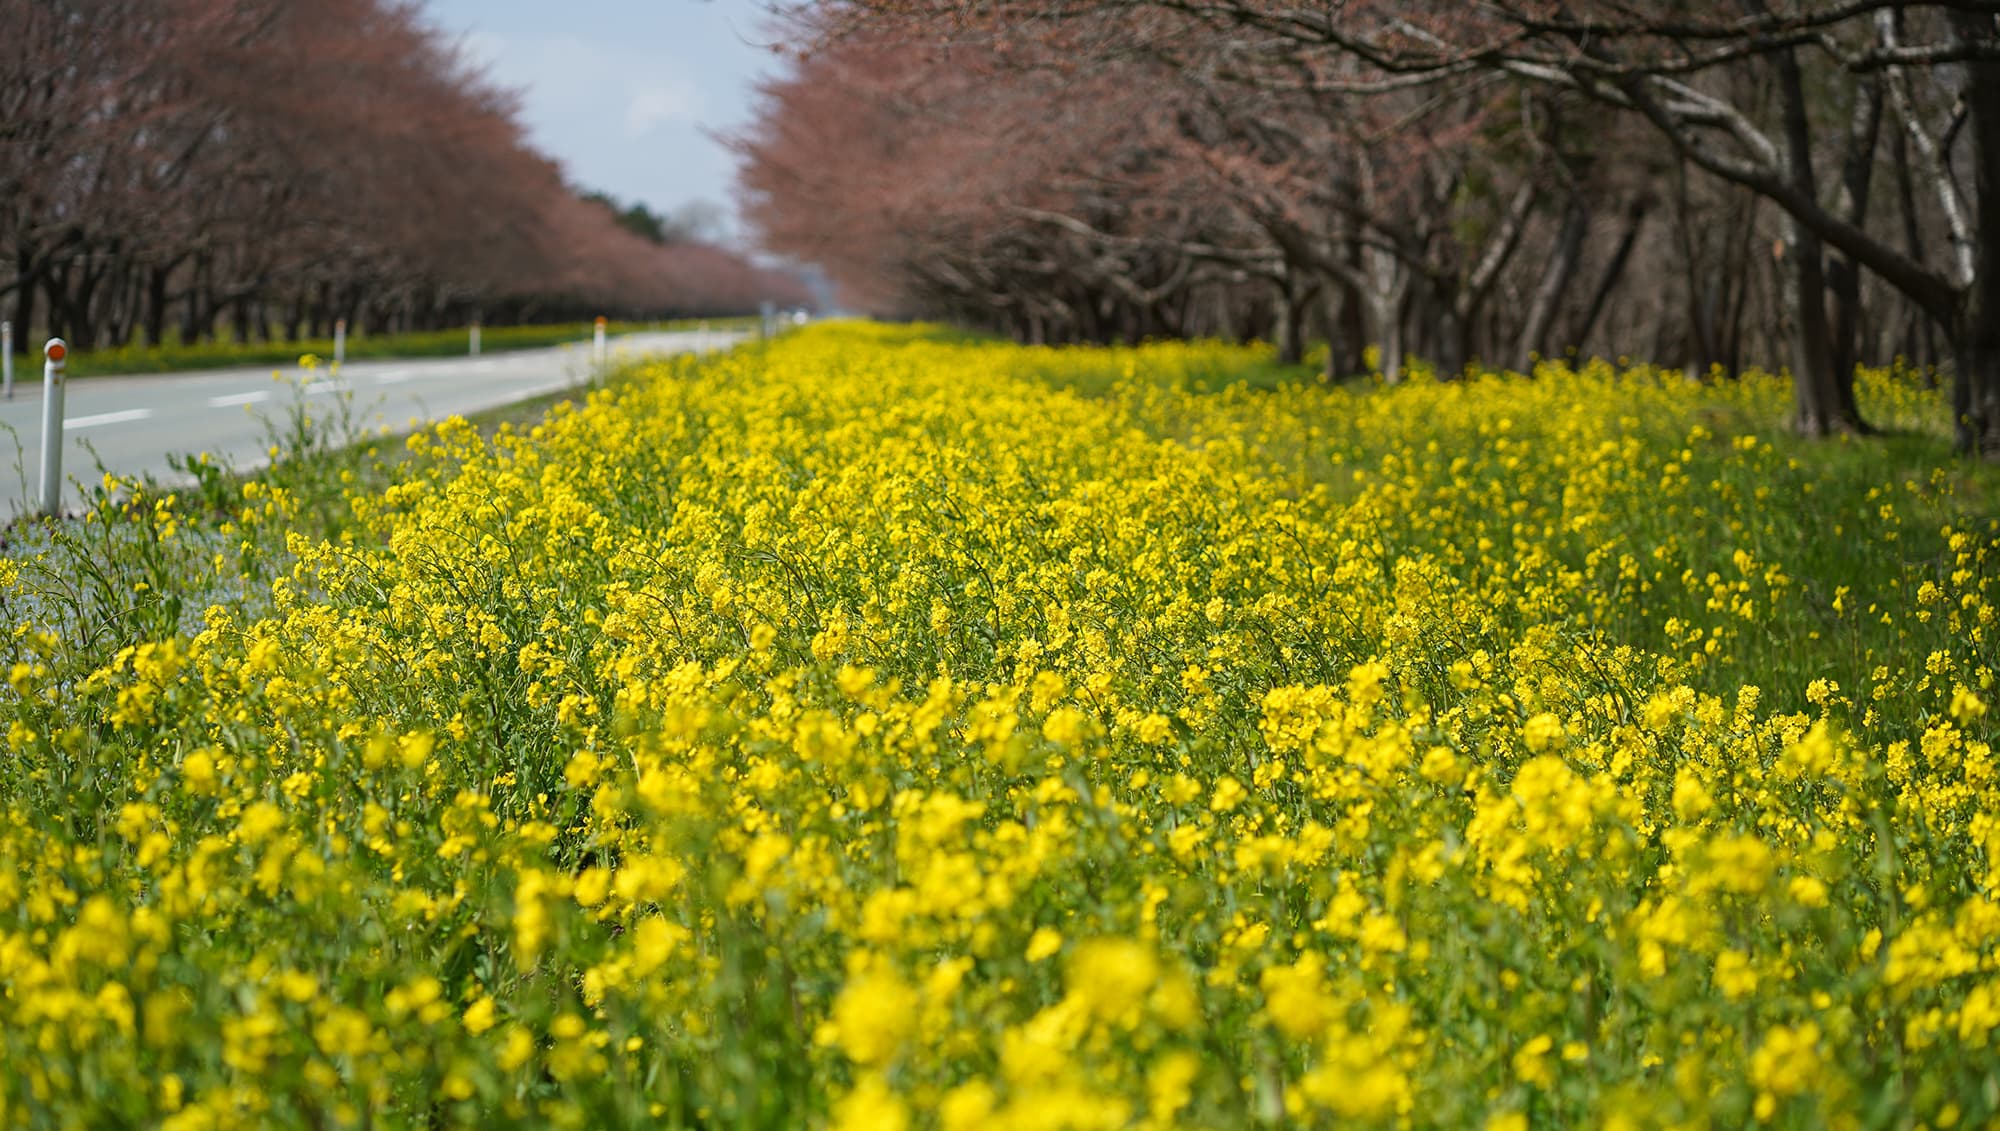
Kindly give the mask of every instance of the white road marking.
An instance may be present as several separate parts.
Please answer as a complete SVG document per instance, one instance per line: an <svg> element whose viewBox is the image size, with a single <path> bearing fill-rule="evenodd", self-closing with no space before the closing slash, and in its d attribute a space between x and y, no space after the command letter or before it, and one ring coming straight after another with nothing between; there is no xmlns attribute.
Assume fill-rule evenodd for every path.
<svg viewBox="0 0 2000 1131"><path fill-rule="evenodd" d="M375 380L378 385L383 385L399 383L410 379L415 374L406 370L398 370L385 372L376 376Z"/></svg>
<svg viewBox="0 0 2000 1131"><path fill-rule="evenodd" d="M207 402L210 407L229 407L259 403L269 399L272 394L268 391L255 391L252 392L211 397Z"/></svg>
<svg viewBox="0 0 2000 1131"><path fill-rule="evenodd" d="M309 395L313 395L338 391L344 388L343 383L336 381L318 381L304 385L304 392Z"/></svg>
<svg viewBox="0 0 2000 1131"><path fill-rule="evenodd" d="M517 400L524 400L557 392L568 391L582 393L588 392L588 387L572 380L545 383L511 391ZM484 409L475 409L474 411L484 411Z"/></svg>
<svg viewBox="0 0 2000 1131"><path fill-rule="evenodd" d="M154 411L150 409L131 409L119 411L65 419L63 426L65 430L70 430L143 420L151 417Z"/></svg>

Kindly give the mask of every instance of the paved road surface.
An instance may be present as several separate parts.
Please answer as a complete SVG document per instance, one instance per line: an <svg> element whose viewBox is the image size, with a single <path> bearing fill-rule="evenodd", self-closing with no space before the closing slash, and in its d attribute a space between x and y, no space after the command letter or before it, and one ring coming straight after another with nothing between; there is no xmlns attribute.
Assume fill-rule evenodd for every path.
<svg viewBox="0 0 2000 1131"><path fill-rule="evenodd" d="M270 443L267 425L280 426L299 396L326 413L338 407L338 393L351 392L353 413L368 427L386 425L400 432L414 424L467 414L576 385L588 376L589 345L584 341L573 346L499 353L479 357L350 362L333 381L323 369L310 375L292 366L276 381L269 368L242 368L132 377L94 377L69 381L65 394L64 504L74 507L80 496L73 480L97 481L96 460L113 473L171 479L167 455L205 451L244 470L263 463ZM32 510L39 495L42 394L42 364L17 361L14 399L0 402L0 420L13 435L0 431L0 517ZM740 336L691 331L632 334L612 341L613 358L727 347Z"/></svg>

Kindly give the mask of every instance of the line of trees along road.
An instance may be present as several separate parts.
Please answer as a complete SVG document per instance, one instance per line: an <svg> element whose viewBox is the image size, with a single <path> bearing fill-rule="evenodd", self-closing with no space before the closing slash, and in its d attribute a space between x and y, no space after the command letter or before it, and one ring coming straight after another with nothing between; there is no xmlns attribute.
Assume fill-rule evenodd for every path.
<svg viewBox="0 0 2000 1131"><path fill-rule="evenodd" d="M1361 0L1306 6L1261 0L821 0L788 11L797 65L763 88L760 119L740 137L745 207L772 248L824 263L858 303L889 311L951 317L1038 341L1196 334L1270 336L1293 358L1310 337L1330 341L1329 371L1403 374L1413 356L1452 374L1470 361L1517 367L1568 351L1630 355L1703 372L1785 363L1796 375L1798 428L1812 434L1868 430L1852 393L1855 365L1901 358L1950 370L1960 447L2000 455L2000 0L1545 0L1473 5L1451 0Z"/></svg>
<svg viewBox="0 0 2000 1131"><path fill-rule="evenodd" d="M630 230L604 201L581 199L524 139L512 96L486 82L411 4L382 0L0 0L0 315L12 320L25 347L29 327L68 337L77 348L233 335L243 341L325 334L343 316L359 331L427 329L483 318L492 323L553 320L598 314L645 317L749 312L764 298L797 302L798 285L711 244L649 239Z"/></svg>

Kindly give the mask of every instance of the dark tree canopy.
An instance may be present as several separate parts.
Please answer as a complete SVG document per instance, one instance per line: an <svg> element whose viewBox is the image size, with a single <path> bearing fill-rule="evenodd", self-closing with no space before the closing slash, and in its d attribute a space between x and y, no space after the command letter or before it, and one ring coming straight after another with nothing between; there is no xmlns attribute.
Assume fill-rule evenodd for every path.
<svg viewBox="0 0 2000 1131"><path fill-rule="evenodd" d="M799 288L720 248L660 231L633 231L643 205L615 217L578 195L524 137L511 92L497 88L403 0L0 0L0 310L19 328L65 335L81 348L233 332L244 339L326 332L342 316L367 329L419 328L482 318L491 323L605 315L661 316L749 311L765 298L793 299Z"/></svg>
<svg viewBox="0 0 2000 1131"><path fill-rule="evenodd" d="M1271 335L1291 355L1311 336L1330 340L1332 371L1378 366L1393 380L1415 356L1450 374L1472 360L1519 367L1564 351L1639 356L1704 373L1783 363L1797 376L1798 427L1813 434L1868 430L1853 400L1854 366L1902 358L1951 372L1962 448L2000 454L2000 0L1725 0L1542 0L1508 5L1366 0L1317 7L1244 0L828 0L787 12L800 64L765 90L762 117L741 139L747 212L774 248L823 263L855 296L883 310L956 316L1034 339L1184 333Z"/></svg>

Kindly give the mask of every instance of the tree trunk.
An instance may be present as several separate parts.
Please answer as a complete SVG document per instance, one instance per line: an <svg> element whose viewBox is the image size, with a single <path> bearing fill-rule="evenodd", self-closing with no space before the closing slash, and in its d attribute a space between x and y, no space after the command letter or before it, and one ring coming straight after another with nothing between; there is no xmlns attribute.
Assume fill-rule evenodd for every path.
<svg viewBox="0 0 2000 1131"><path fill-rule="evenodd" d="M1648 195L1643 193L1635 197L1627 209L1624 228L1581 320L1570 336L1568 345L1580 352L1587 349L1589 338L1624 273L1651 205Z"/></svg>
<svg viewBox="0 0 2000 1131"><path fill-rule="evenodd" d="M1523 372L1531 371L1535 358L1548 356L1550 346L1550 331L1558 308L1573 279L1589 224L1589 213L1580 195L1573 193L1567 202L1554 251L1536 287L1516 347L1517 366ZM1618 259L1630 249L1622 247Z"/></svg>
<svg viewBox="0 0 2000 1131"><path fill-rule="evenodd" d="M1697 228L1690 196L1687 161L1683 159L1675 164L1674 187L1675 245L1679 251L1687 294L1687 313L1684 336L1686 343L1678 362L1692 372L1704 377L1723 352L1717 325L1716 276L1722 273L1711 268L1706 255L1708 241Z"/></svg>
<svg viewBox="0 0 2000 1131"><path fill-rule="evenodd" d="M1404 377L1404 360L1403 295L1399 293L1383 294L1372 293L1365 296L1370 335L1378 351L1377 369L1389 384L1400 383Z"/></svg>
<svg viewBox="0 0 2000 1131"><path fill-rule="evenodd" d="M1367 330L1360 292L1339 279L1333 279L1323 289L1328 339L1328 353L1322 377L1331 382L1364 372L1368 369L1363 355L1367 339Z"/></svg>
<svg viewBox="0 0 2000 1131"><path fill-rule="evenodd" d="M95 311L97 291L105 276L105 268L93 267L87 260L78 271L78 277L72 295L67 301L71 331L68 337L69 345L80 350L96 349L99 339L99 323Z"/></svg>
<svg viewBox="0 0 2000 1131"><path fill-rule="evenodd" d="M1426 280L1414 289L1412 327L1418 333L1428 328L1431 340L1420 347L1420 355L1433 362L1436 378L1443 380L1456 380L1463 376L1469 364L1468 337L1468 303L1462 301L1463 294L1455 295L1445 291L1454 282L1449 279Z"/></svg>
<svg viewBox="0 0 2000 1131"><path fill-rule="evenodd" d="M63 338L72 345L76 345L68 283L71 267L69 263L49 266L43 273L43 292L49 308L47 331L49 336Z"/></svg>
<svg viewBox="0 0 2000 1131"><path fill-rule="evenodd" d="M1953 400L1958 448L1962 453L2000 459L2000 167L2000 80L2000 62L1986 60L1966 63L1967 82L1963 94L1968 111L1967 132L1971 152L1974 250L1972 276L1961 300L1954 336L1955 378ZM1956 12L1949 15L1955 35L1964 43L1991 46L1997 38L1993 16Z"/></svg>
<svg viewBox="0 0 2000 1131"><path fill-rule="evenodd" d="M1824 302L1823 249L1817 237L1799 223L1788 219L1785 226L1792 242L1783 248L1780 283L1783 303L1790 317L1793 345L1793 373L1796 429L1803 435L1822 436L1861 429L1859 418L1848 414L1851 392L1843 398L1839 376L1834 369Z"/></svg>
<svg viewBox="0 0 2000 1131"><path fill-rule="evenodd" d="M1922 254L1924 243L1921 232L1916 195L1915 175L1910 164L1907 139L1903 130L1891 130L1890 166L1897 171L1897 196L1904 253L1914 260ZM1918 302L1907 296L1901 296L1907 319L1907 329L1902 350L1905 360L1926 369L1933 383L1938 359L1934 341L1934 321Z"/></svg>
<svg viewBox="0 0 2000 1131"><path fill-rule="evenodd" d="M1883 99L1880 82L1871 77L1859 86L1841 176L1839 211L1850 224L1864 224L1871 192L1876 147L1882 116ZM1836 372L1848 375L1843 384L1849 413L1859 420L1858 406L1853 404L1853 374L1860 361L1861 284L1859 267L1852 257L1844 254L1833 257L1829 267L1829 287L1833 305L1831 353Z"/></svg>
<svg viewBox="0 0 2000 1131"><path fill-rule="evenodd" d="M1785 226L1790 246L1783 248L1782 298L1792 317L1796 427L1802 434L1816 436L1867 430L1852 402L1853 369L1842 372L1836 369L1826 312L1826 285L1823 244L1818 233L1789 213ZM1785 176L1802 195L1816 191L1811 155L1812 137L1800 68L1793 50L1785 48L1774 55L1783 110Z"/></svg>
<svg viewBox="0 0 2000 1131"><path fill-rule="evenodd" d="M181 310L180 343L184 345L194 344L198 339L198 316L204 284L205 272L202 259L198 256L190 269L190 277L187 289L182 297Z"/></svg>
<svg viewBox="0 0 2000 1131"><path fill-rule="evenodd" d="M1723 288L1724 307L1729 313L1723 329L1721 362L1732 377L1740 374L1744 367L1745 319L1751 304L1751 290L1754 278L1751 268L1758 227L1759 202L1753 197L1742 201L1733 215L1740 216L1740 223L1732 228L1723 249L1720 269L1726 281Z"/></svg>
<svg viewBox="0 0 2000 1131"><path fill-rule="evenodd" d="M1274 298L1276 321L1273 333L1280 363L1290 365L1300 364L1305 350L1306 316L1310 294L1300 287L1295 276L1288 272L1283 281L1278 284Z"/></svg>
<svg viewBox="0 0 2000 1131"><path fill-rule="evenodd" d="M1982 279L1969 296L1955 335L1954 359L1956 370L1952 399L1957 445L1961 453L2000 460L2000 296L1993 293L1999 289Z"/></svg>
<svg viewBox="0 0 2000 1131"><path fill-rule="evenodd" d="M12 319L17 346L25 353L31 348L28 344L34 329L33 322L35 315L35 294L39 269L33 263L32 254L25 248L19 248L17 255L17 282Z"/></svg>
<svg viewBox="0 0 2000 1131"><path fill-rule="evenodd" d="M316 297L312 305L310 328L311 335L316 338L327 338L332 336L332 287L330 283L323 280L317 285Z"/></svg>
<svg viewBox="0 0 2000 1131"><path fill-rule="evenodd" d="M146 284L144 327L148 346L157 348L163 344L168 301L167 288L171 268L164 266L154 266L148 273Z"/></svg>

